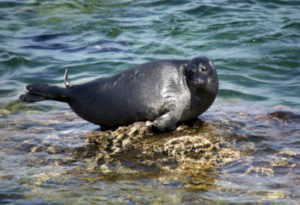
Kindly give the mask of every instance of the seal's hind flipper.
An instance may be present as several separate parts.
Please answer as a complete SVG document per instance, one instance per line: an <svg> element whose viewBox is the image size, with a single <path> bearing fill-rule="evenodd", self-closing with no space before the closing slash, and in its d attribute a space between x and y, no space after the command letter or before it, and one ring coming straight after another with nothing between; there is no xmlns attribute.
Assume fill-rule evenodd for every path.
<svg viewBox="0 0 300 205"><path fill-rule="evenodd" d="M34 83L26 86L27 92L26 94L20 96L19 98L21 101L28 102L33 103L31 102L36 102L46 100L54 100L64 102L68 102L69 98L69 96L68 89L50 85L41 83Z"/></svg>
<svg viewBox="0 0 300 205"><path fill-rule="evenodd" d="M36 95L29 92L27 92L27 93L20 96L19 95L19 100L21 100L21 101L30 103L37 102L45 100L45 97Z"/></svg>

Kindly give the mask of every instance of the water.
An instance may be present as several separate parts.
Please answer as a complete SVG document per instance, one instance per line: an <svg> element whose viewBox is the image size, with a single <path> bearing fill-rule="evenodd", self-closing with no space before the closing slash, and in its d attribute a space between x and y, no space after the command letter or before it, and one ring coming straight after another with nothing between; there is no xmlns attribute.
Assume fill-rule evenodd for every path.
<svg viewBox="0 0 300 205"><path fill-rule="evenodd" d="M296 204L300 194L299 163L300 159L299 146L299 120L272 121L268 124L258 116L267 116L277 109L299 114L300 104L300 62L299 58L300 44L300 2L296 0L286 1L282 0L270 1L259 0L243 1L141 1L127 0L99 1L87 0L55 1L14 0L0 2L0 177L0 203L38 204L49 203L81 204L87 202L104 204L115 203L158 203L179 204L184 202L197 203L261 203ZM173 183L164 183L164 175L156 172L149 176L142 172L136 177L131 173L129 178L117 171L110 174L88 170L89 165L97 153L94 145L87 142L85 133L98 127L77 118L66 105L54 102L45 102L27 105L16 101L27 83L40 82L62 85L65 66L69 68L71 82L75 84L114 74L140 63L161 59L187 59L204 54L212 59L218 71L220 79L220 89L217 101L203 117L207 120L213 122L221 120L225 125L227 121L243 125L235 127L234 133L258 137L242 139L244 143L251 141L256 151L240 148L244 158L236 162L236 166L220 166L209 187L190 190L177 181ZM289 166L277 166L274 172L267 163L268 160L283 161ZM246 166L249 159L254 160L253 168ZM228 139L230 143L236 139Z"/></svg>

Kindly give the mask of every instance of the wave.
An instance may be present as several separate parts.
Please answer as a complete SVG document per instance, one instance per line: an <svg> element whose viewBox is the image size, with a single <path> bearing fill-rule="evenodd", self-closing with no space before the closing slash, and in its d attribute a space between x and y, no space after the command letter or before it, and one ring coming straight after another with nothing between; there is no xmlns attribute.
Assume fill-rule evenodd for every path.
<svg viewBox="0 0 300 205"><path fill-rule="evenodd" d="M218 93L218 96L224 98L228 98L232 99L233 98L237 98L246 100L251 101L263 101L268 99L268 97L257 95L246 93L240 92L240 91L225 89L220 89Z"/></svg>

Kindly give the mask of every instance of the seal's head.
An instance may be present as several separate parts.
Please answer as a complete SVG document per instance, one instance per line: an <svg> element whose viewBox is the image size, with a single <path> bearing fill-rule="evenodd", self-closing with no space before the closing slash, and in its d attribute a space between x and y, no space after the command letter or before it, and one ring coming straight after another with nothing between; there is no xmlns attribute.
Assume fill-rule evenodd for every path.
<svg viewBox="0 0 300 205"><path fill-rule="evenodd" d="M185 69L185 73L188 85L190 88L192 92L207 94L212 96L215 98L217 94L218 90L218 76L216 71L211 60L209 58L205 57L198 57L193 59L186 65Z"/></svg>

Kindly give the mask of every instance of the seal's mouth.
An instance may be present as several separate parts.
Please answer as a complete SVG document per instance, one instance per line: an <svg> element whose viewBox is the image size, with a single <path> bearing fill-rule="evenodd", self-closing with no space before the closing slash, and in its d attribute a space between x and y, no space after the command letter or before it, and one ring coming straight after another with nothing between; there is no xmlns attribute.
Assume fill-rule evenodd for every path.
<svg viewBox="0 0 300 205"><path fill-rule="evenodd" d="M191 84L197 92L203 92L203 91L210 94L215 95L218 93L219 83L218 85L218 80L214 78L209 77L207 78L201 78L195 79L190 82Z"/></svg>

